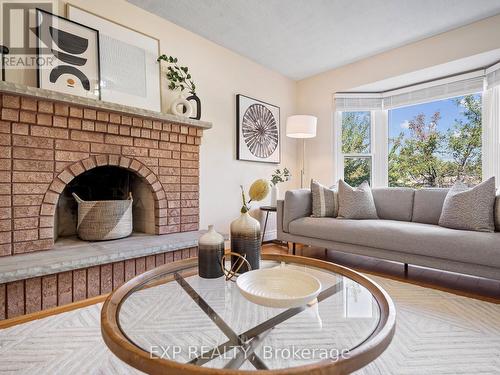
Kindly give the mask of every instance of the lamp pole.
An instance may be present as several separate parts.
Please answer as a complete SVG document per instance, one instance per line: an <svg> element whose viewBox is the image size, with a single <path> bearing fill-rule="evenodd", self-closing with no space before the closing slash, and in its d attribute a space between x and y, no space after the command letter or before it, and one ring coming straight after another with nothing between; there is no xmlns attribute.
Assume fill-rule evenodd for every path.
<svg viewBox="0 0 500 375"><path fill-rule="evenodd" d="M300 180L301 188L304 188L305 176L305 159L306 149L305 138L312 138L316 136L316 131L317 119L315 116L307 115L294 115L287 118L286 135L291 138L298 138L302 140L302 162L301 175Z"/></svg>
<svg viewBox="0 0 500 375"><path fill-rule="evenodd" d="M305 170L305 155L306 149L305 138L303 138L302 141L302 161L301 180L301 188L304 188Z"/></svg>

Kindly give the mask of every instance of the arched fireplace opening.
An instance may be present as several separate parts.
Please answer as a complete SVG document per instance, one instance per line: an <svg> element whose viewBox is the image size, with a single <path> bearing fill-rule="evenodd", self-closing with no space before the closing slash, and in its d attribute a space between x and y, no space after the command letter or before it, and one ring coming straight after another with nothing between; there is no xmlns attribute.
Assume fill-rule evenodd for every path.
<svg viewBox="0 0 500 375"><path fill-rule="evenodd" d="M55 238L77 236L78 205L71 193L76 193L82 200L118 200L127 199L131 192L134 201L132 210L133 222L133 231L150 234L155 234L155 209L153 191L146 180L132 171L121 167L113 166L101 166L89 170L75 177L65 188L59 198L55 215Z"/></svg>

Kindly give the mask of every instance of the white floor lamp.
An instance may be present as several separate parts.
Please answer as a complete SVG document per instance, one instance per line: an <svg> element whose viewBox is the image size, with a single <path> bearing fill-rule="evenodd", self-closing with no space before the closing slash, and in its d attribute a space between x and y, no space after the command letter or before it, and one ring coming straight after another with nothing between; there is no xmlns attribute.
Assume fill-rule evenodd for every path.
<svg viewBox="0 0 500 375"><path fill-rule="evenodd" d="M314 138L316 135L317 117L309 115L295 115L287 118L286 131L286 136L292 138L298 138L302 139L303 146L302 157L301 182L301 188L304 188L305 168L305 138Z"/></svg>

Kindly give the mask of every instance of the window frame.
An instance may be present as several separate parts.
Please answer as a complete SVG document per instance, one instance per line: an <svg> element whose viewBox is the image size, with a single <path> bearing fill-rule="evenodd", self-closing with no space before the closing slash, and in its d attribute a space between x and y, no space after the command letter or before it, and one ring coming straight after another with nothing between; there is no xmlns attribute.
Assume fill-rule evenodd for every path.
<svg viewBox="0 0 500 375"><path fill-rule="evenodd" d="M344 180L344 174L345 158L370 158L370 186L375 187L383 187L388 185L388 112L387 110L357 110L336 111L334 121L334 145L336 152L334 152L336 161L334 164L334 174L336 182L340 179ZM370 112L370 153L342 153L342 114L345 112ZM385 167L387 170L384 172Z"/></svg>

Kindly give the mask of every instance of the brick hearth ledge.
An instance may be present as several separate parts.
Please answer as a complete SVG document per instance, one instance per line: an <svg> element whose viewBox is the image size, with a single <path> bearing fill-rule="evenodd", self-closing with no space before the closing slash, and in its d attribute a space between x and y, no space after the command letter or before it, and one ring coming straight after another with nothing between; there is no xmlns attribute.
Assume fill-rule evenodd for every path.
<svg viewBox="0 0 500 375"><path fill-rule="evenodd" d="M185 249L198 247L198 239L204 231L192 231L190 232L178 233L159 236L142 234L135 234L130 237L117 240L97 242L85 242L68 239L57 242L54 249L0 258L0 284L26 279L48 275L105 264L143 257Z"/></svg>

